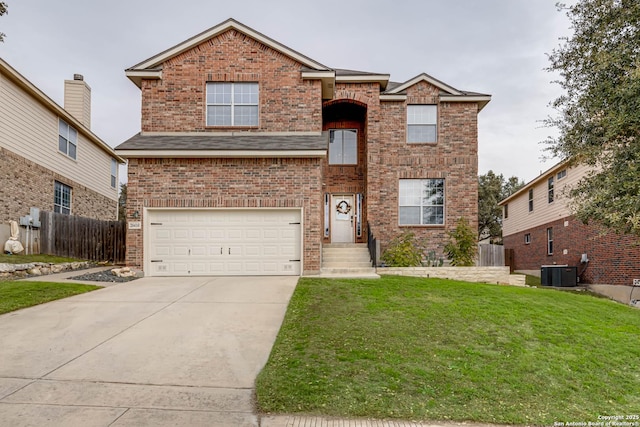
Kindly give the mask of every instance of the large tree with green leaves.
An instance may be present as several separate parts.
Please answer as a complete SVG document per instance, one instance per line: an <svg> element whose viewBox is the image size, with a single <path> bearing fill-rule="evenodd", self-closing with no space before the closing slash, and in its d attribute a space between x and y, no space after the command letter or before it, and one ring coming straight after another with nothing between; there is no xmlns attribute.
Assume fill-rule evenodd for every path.
<svg viewBox="0 0 640 427"><path fill-rule="evenodd" d="M560 74L558 82L565 93L551 103L557 112L556 116L548 118L546 124L558 128L559 136L548 139L550 153L575 163L593 166L591 173L571 190L572 204L577 217L584 222L594 221L614 230L640 236L640 2L636 0L580 0L573 6L557 5L569 17L574 34L549 54L550 65L547 70Z"/></svg>
<svg viewBox="0 0 640 427"><path fill-rule="evenodd" d="M0 1L0 16L1 16L7 13L8 7L6 3L7 2L4 2ZM4 40L5 34L1 32L0 33L0 42L3 42Z"/></svg>
<svg viewBox="0 0 640 427"><path fill-rule="evenodd" d="M497 175L491 170L485 174L478 177L479 188L478 189L478 241L488 237L491 242L500 242L502 238L502 208L497 204L502 200L514 193L524 185L524 182L513 176L507 179L501 174Z"/></svg>

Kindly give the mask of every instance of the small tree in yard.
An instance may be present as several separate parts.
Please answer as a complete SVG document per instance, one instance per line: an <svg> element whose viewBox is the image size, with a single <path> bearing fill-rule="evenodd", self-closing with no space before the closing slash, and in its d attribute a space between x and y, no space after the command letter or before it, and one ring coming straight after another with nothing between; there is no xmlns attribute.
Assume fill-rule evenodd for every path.
<svg viewBox="0 0 640 427"><path fill-rule="evenodd" d="M401 235L396 237L391 241L389 246L384 252L381 257L382 261L388 266L393 267L413 267L421 265L423 248L421 246L416 240L414 234L410 232L406 232Z"/></svg>
<svg viewBox="0 0 640 427"><path fill-rule="evenodd" d="M445 245L445 252L451 261L452 265L457 266L471 266L475 265L475 261L477 246L476 233L474 232L465 218L460 218L457 223L455 230L449 232L450 241Z"/></svg>

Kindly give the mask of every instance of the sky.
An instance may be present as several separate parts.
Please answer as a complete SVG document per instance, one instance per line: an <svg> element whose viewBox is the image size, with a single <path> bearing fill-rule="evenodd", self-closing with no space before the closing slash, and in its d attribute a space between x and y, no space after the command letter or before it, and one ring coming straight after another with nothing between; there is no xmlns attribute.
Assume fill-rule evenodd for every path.
<svg viewBox="0 0 640 427"><path fill-rule="evenodd" d="M544 70L548 65L547 54L560 45L560 38L572 35L567 17L555 7L556 0L393 0L252 0L232 1L210 0L113 0L109 1L71 0L4 0L8 5L8 14L0 17L0 32L6 33L5 42L0 44L0 56L57 103L63 105L64 80L81 73L92 90L92 130L109 145L115 147L140 131L140 90L126 78L124 70L227 19L232 18L329 67L391 74L391 81L404 82L424 72L457 89L491 94L493 100L478 114L479 174L491 170L506 177L515 176L528 182L556 163L559 159L544 159L544 139L556 135L556 130L543 127L541 121L555 113L548 104L562 93L558 85L551 82L558 77Z"/></svg>

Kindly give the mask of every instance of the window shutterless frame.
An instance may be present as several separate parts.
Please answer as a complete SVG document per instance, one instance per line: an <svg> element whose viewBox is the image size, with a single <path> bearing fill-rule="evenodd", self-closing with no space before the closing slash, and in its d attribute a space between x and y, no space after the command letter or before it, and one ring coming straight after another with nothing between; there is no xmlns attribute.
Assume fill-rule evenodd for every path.
<svg viewBox="0 0 640 427"><path fill-rule="evenodd" d="M54 212L59 213L70 215L71 211L72 188L58 181L55 181L54 186Z"/></svg>
<svg viewBox="0 0 640 427"><path fill-rule="evenodd" d="M427 105L407 105L407 143L437 143L437 120L438 112L437 105L425 104Z"/></svg>
<svg viewBox="0 0 640 427"><path fill-rule="evenodd" d="M353 129L334 129L329 131L329 165L356 165L358 162L358 137L357 130Z"/></svg>
<svg viewBox="0 0 640 427"><path fill-rule="evenodd" d="M206 125L224 127L228 126L233 127L253 127L258 126L259 118L259 90L258 83L249 83L243 82L239 83L223 82L206 82Z"/></svg>
<svg viewBox="0 0 640 427"><path fill-rule="evenodd" d="M77 132L73 127L69 125L63 120L59 118L59 136L58 140L59 144L59 151L71 158L75 160L77 157L77 144L78 136Z"/></svg>
<svg viewBox="0 0 640 427"><path fill-rule="evenodd" d="M404 226L437 225L444 225L445 219L445 179L399 179L399 197L398 220L399 225Z"/></svg>

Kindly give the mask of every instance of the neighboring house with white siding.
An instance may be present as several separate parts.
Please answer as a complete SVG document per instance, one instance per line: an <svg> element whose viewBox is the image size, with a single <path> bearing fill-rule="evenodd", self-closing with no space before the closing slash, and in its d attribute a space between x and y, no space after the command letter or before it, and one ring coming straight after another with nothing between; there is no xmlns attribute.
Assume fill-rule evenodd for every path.
<svg viewBox="0 0 640 427"><path fill-rule="evenodd" d="M631 285L634 279L640 279L640 248L635 237L605 231L595 223L584 224L573 216L569 204L568 191L592 170L586 165L570 166L566 160L557 164L527 184L517 192L501 202L503 209L503 242L506 249L514 249L514 266L516 270L533 270L539 272L543 265L565 265L576 267L581 282L586 284Z"/></svg>
<svg viewBox="0 0 640 427"><path fill-rule="evenodd" d="M125 161L109 146L90 130L90 89L79 74L72 80L65 81L65 107L61 107L2 59L0 57L0 240L6 239L9 221L18 221L20 217L28 215L31 207L51 211L105 220L117 220L118 200L118 166Z"/></svg>

